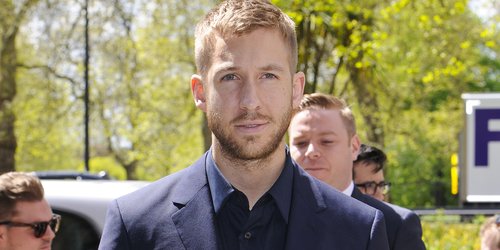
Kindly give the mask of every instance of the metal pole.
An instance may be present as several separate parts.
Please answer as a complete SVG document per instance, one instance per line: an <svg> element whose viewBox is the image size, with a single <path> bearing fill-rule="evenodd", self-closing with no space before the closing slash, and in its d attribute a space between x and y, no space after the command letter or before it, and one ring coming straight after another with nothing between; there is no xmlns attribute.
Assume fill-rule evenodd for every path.
<svg viewBox="0 0 500 250"><path fill-rule="evenodd" d="M90 55L89 42L89 29L88 6L88 0L85 0L85 4L84 8L85 14L85 47L84 70L84 77L85 87L84 92L85 90L84 97L84 145L84 162L85 170L89 172L89 161L90 157L89 148L89 59Z"/></svg>

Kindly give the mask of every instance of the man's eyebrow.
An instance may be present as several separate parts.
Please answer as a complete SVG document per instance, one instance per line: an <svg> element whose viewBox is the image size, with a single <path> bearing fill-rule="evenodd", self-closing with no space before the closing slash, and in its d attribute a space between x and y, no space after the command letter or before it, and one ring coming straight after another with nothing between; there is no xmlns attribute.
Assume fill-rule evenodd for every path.
<svg viewBox="0 0 500 250"><path fill-rule="evenodd" d="M219 66L214 69L215 74L217 74L221 72L231 71L235 71L241 68L233 65L235 64L229 63L227 64L223 64Z"/></svg>
<svg viewBox="0 0 500 250"><path fill-rule="evenodd" d="M336 135L334 136L339 135L334 131L333 130L331 131L320 132L319 135L323 135L321 136L328 135Z"/></svg>
<svg viewBox="0 0 500 250"><path fill-rule="evenodd" d="M270 64L266 65L262 67L260 67L260 70L269 71L281 71L279 72L285 71L285 68L280 65L276 64Z"/></svg>

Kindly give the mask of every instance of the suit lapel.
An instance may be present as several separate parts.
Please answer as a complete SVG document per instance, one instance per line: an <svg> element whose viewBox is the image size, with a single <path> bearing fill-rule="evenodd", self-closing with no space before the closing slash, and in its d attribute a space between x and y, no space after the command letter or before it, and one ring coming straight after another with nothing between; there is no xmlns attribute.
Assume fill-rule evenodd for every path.
<svg viewBox="0 0 500 250"><path fill-rule="evenodd" d="M356 187L354 187L351 197L357 199L357 200L361 200L363 195L360 190Z"/></svg>
<svg viewBox="0 0 500 250"><path fill-rule="evenodd" d="M292 201L287 236L286 249L290 250L297 249L318 249L318 238L320 234L317 230L323 222L319 220L318 212L319 213L326 208L322 197L319 192L318 188L312 180L310 176L306 175L304 171L295 164L293 164L294 172L293 188Z"/></svg>
<svg viewBox="0 0 500 250"><path fill-rule="evenodd" d="M217 249L217 238L215 226L215 218L209 193L208 186L205 186L193 199L177 212L173 214L172 219L177 228L180 237L186 249Z"/></svg>
<svg viewBox="0 0 500 250"><path fill-rule="evenodd" d="M188 173L179 185L183 186L183 192L178 194L173 200L175 205L180 209L172 215L172 219L177 229L177 231L186 249L217 249L217 239L215 219L211 197L207 181L205 166L205 160L210 151L208 151L205 155L198 160L193 166L192 171Z"/></svg>
<svg viewBox="0 0 500 250"><path fill-rule="evenodd" d="M366 201L368 200L365 198L369 196L363 194L357 187L354 187L351 197L362 202L371 206L370 202Z"/></svg>

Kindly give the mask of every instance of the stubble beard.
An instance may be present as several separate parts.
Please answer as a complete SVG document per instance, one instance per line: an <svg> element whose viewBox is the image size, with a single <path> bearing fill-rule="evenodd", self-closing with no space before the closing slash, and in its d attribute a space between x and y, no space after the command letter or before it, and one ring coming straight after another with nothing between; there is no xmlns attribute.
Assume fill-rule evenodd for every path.
<svg viewBox="0 0 500 250"><path fill-rule="evenodd" d="M277 150L288 128L291 119L292 111L291 107L284 112L279 121L277 130L275 132L270 138L260 138L260 136L247 136L243 138L244 142L239 142L231 135L230 130L231 125L238 121L253 119L264 119L272 124L276 124L272 118L256 113L243 113L226 126L222 124L220 116L218 113L210 113L207 117L209 130L211 130L219 144L221 151L226 157L241 161L251 161L264 160ZM249 144L254 144L256 145L249 146ZM255 149L250 147L259 147Z"/></svg>

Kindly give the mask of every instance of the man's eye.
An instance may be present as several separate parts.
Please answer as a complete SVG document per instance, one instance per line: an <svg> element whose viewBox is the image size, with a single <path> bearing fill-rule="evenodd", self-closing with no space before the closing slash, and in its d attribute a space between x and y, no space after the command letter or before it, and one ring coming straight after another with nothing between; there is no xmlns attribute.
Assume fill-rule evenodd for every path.
<svg viewBox="0 0 500 250"><path fill-rule="evenodd" d="M297 142L293 144L295 145L293 146L299 147L297 148L301 148L307 146L308 143L306 142Z"/></svg>
<svg viewBox="0 0 500 250"><path fill-rule="evenodd" d="M325 140L321 142L323 143L321 144L329 145L334 143L334 141L330 140Z"/></svg>
<svg viewBox="0 0 500 250"><path fill-rule="evenodd" d="M377 184L374 182L368 182L370 183L366 183L366 187L369 188L374 188Z"/></svg>
<svg viewBox="0 0 500 250"><path fill-rule="evenodd" d="M238 79L236 75L234 74L226 74L228 75L224 75L221 79L223 81L229 81L236 80Z"/></svg>
<svg viewBox="0 0 500 250"><path fill-rule="evenodd" d="M270 73L265 73L262 78L269 79L274 79L278 77L274 74Z"/></svg>

